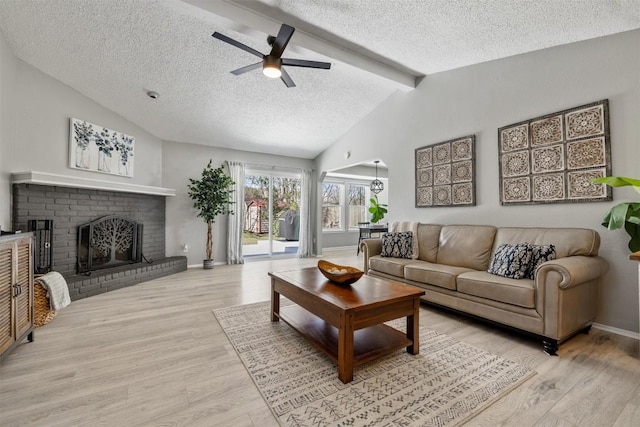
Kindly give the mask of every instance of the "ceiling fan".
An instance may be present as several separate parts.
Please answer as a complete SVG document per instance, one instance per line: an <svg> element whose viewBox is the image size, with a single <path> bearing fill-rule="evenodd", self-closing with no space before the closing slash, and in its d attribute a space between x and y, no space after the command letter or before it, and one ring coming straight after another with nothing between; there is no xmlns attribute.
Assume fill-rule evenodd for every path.
<svg viewBox="0 0 640 427"><path fill-rule="evenodd" d="M270 36L267 39L268 44L273 47L268 55L264 55L260 52L246 45L217 32L213 32L213 37L237 47L262 59L260 62L242 67L230 72L235 75L240 75L258 68L262 67L264 73L267 77L276 78L281 78L285 85L289 88L297 86L283 67L287 66L326 69L330 69L331 63L324 62L312 61L281 57L295 30L294 28L283 23L276 37Z"/></svg>

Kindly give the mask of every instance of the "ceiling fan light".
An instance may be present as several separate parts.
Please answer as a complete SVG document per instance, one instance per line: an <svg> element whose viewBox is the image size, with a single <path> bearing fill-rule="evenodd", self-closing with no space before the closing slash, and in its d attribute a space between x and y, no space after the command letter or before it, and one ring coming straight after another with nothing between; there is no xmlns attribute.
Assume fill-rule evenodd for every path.
<svg viewBox="0 0 640 427"><path fill-rule="evenodd" d="M263 74L270 78L280 78L282 74L281 71L281 64L282 62L280 58L274 58L270 56L265 56L263 62Z"/></svg>
<svg viewBox="0 0 640 427"><path fill-rule="evenodd" d="M282 74L280 68L276 66L270 65L269 66L265 65L263 68L263 74L268 77L271 78L280 78Z"/></svg>

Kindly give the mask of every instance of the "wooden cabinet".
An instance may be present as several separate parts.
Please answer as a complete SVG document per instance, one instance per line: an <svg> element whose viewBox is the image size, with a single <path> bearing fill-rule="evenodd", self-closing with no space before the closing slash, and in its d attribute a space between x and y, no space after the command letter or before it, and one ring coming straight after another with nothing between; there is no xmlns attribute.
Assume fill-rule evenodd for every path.
<svg viewBox="0 0 640 427"><path fill-rule="evenodd" d="M26 338L33 342L33 321L34 317L33 296L32 241L31 234L24 235L9 235L0 237L0 360L5 358L11 350Z"/></svg>

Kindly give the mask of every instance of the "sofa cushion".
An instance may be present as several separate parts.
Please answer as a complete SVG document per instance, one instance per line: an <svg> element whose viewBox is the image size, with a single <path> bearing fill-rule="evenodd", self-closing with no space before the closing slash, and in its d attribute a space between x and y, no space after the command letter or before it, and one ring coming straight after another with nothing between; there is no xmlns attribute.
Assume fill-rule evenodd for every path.
<svg viewBox="0 0 640 427"><path fill-rule="evenodd" d="M494 275L487 272L474 271L463 273L457 277L457 291L466 294L527 308L535 308L535 281L527 279L518 280Z"/></svg>
<svg viewBox="0 0 640 427"><path fill-rule="evenodd" d="M412 259L418 259L419 255L419 246L417 240L419 222L398 222L396 221L391 223L390 232L412 232L412 238L413 236L412 245Z"/></svg>
<svg viewBox="0 0 640 427"><path fill-rule="evenodd" d="M492 274L514 279L520 279L525 278L530 267L532 254L532 247L527 243L520 243L518 244L505 244L498 247L492 259L488 272Z"/></svg>
<svg viewBox="0 0 640 427"><path fill-rule="evenodd" d="M439 243L439 238L442 227L441 225L429 224L420 224L418 227L418 232L417 237L414 235L414 242L417 242L419 249L418 259L429 262L435 263L437 258Z"/></svg>
<svg viewBox="0 0 640 427"><path fill-rule="evenodd" d="M439 264L470 268L476 270L486 271L489 265L496 228L492 226L460 225L451 225L449 226L443 226L440 233L438 253L436 262Z"/></svg>
<svg viewBox="0 0 640 427"><path fill-rule="evenodd" d="M502 227L497 230L494 243L494 250L502 244L527 242L533 245L540 245L553 244L555 247L557 258L562 258L575 255L594 256L598 255L600 243L600 237L596 230L576 228L541 228L509 227Z"/></svg>
<svg viewBox="0 0 640 427"><path fill-rule="evenodd" d="M413 258L413 233L409 231L407 232L388 232L382 234L382 248L381 257L407 258Z"/></svg>
<svg viewBox="0 0 640 427"><path fill-rule="evenodd" d="M404 277L404 267L408 264L418 262L418 261L410 259L398 258L382 257L378 255L369 258L369 269L377 271L395 276L402 278Z"/></svg>
<svg viewBox="0 0 640 427"><path fill-rule="evenodd" d="M452 290L456 290L456 277L460 274L474 270L462 267L451 266L426 262L416 262L405 266L404 271L404 275L405 279L417 282L424 283Z"/></svg>
<svg viewBox="0 0 640 427"><path fill-rule="evenodd" d="M532 255L530 264L525 277L529 279L535 279L535 271L539 265L547 261L556 259L556 254L555 247L552 243L548 245L531 245L532 251Z"/></svg>

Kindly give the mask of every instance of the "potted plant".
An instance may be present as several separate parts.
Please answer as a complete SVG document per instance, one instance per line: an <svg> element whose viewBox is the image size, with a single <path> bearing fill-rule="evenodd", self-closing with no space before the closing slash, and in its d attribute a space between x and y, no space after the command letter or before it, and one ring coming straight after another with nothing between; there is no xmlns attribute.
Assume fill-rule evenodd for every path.
<svg viewBox="0 0 640 427"><path fill-rule="evenodd" d="M624 228L630 237L628 246L632 253L640 251L640 202L623 202L613 207L603 219L602 225L611 230ZM605 184L614 187L632 186L640 194L640 180L631 178L616 176L609 176L600 178L593 179L592 182Z"/></svg>
<svg viewBox="0 0 640 427"><path fill-rule="evenodd" d="M378 195L374 195L370 200L370 206L368 210L371 215L371 222L375 224L379 221L382 220L387 212L387 205L379 203L377 196Z"/></svg>
<svg viewBox="0 0 640 427"><path fill-rule="evenodd" d="M229 187L236 183L224 171L222 166L213 169L211 159L202 173L201 179L197 180L189 178L190 184L188 184L189 194L190 198L195 201L193 207L199 210L198 217L202 217L207 224L206 258L203 262L203 269L209 269L213 268L214 262L212 253L213 244L212 230L216 215L234 213L231 209L231 191Z"/></svg>

